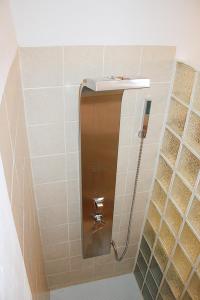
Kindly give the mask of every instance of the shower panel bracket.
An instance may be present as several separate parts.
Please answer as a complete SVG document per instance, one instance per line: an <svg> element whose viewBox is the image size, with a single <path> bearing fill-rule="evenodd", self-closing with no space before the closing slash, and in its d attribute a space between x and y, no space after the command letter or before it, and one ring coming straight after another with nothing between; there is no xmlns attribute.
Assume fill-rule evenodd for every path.
<svg viewBox="0 0 200 300"><path fill-rule="evenodd" d="M118 150L120 122L121 105L124 89L137 89L150 87L150 80L142 78L140 79L125 78L121 76L115 77L111 77L99 79L85 79L80 88L80 130L81 152L81 182L82 204L82 240L83 258L93 257L110 253L112 234L113 215L115 192Z"/></svg>

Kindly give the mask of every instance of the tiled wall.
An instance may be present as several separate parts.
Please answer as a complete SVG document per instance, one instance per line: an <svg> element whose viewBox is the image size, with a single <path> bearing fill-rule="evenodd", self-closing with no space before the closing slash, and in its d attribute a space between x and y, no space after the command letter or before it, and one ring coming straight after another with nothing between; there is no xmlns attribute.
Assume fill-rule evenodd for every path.
<svg viewBox="0 0 200 300"><path fill-rule="evenodd" d="M22 74L25 99L26 116L34 181L34 188L36 197L48 281L49 287L53 288L115 275L131 272L136 254L146 203L151 185L167 101L175 52L174 47L109 46L70 46L66 47L21 48ZM125 92L122 104L119 150L113 235L119 250L124 246L132 194L139 140L137 136L140 124L145 97L151 97L153 102L148 135L145 141L141 173L133 219L130 248L125 258L121 263L116 263L112 254L93 259L83 260L81 256L81 228L79 182L79 147L78 143L79 113L78 92L80 82L87 77L100 77L104 75L121 75L150 77L152 83L151 88L147 90L131 91Z"/></svg>
<svg viewBox="0 0 200 300"><path fill-rule="evenodd" d="M8 77L2 101L0 107L0 150L3 163L11 206L20 244L33 297L33 299L49 299L49 293L47 293L47 288L44 273L43 259L41 250L41 246L37 216L33 191L29 154L25 125L23 100L20 79L19 60L17 55L11 67Z"/></svg>
<svg viewBox="0 0 200 300"><path fill-rule="evenodd" d="M162 300L169 299L200 300L200 74L189 66L182 63L177 63L175 78L165 131L162 145L160 151L159 161L149 208L142 238L140 248L134 273L141 289L145 300L157 299Z"/></svg>

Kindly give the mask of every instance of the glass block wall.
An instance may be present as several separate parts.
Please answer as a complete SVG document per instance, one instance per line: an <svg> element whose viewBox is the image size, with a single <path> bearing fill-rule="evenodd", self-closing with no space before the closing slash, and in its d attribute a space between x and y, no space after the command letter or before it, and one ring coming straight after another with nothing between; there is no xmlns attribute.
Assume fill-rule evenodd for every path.
<svg viewBox="0 0 200 300"><path fill-rule="evenodd" d="M166 299L171 300L175 299L194 300L200 299L200 74L188 65L178 62L176 67L176 71L170 106L160 153L159 160L149 207L134 272L137 281L145 300L158 299Z"/></svg>

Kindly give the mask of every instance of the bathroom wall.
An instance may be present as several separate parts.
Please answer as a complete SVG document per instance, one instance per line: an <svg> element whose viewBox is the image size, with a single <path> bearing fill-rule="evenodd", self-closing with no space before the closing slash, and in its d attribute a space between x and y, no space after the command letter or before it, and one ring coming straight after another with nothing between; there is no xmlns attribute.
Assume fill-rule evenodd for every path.
<svg viewBox="0 0 200 300"><path fill-rule="evenodd" d="M175 53L175 47L107 46L68 46L64 47L33 47L21 48L22 75L25 100L26 117L34 183L34 189L37 201L37 205L48 283L50 288L54 288L73 284L127 273L132 271L143 221L144 213L152 180L161 132L166 109ZM130 248L125 258L121 263L116 263L112 254L92 259L83 260L81 254L81 228L80 205L79 176L79 150L78 137L79 117L78 112L79 108L78 95L79 85L82 79L88 77L97 77L120 74L151 77L151 88L146 90L132 91L125 92L122 105L118 163L113 236L120 251L124 245L126 236L133 186L139 142L138 133L140 128L144 101L145 97L150 97L153 102L148 135L145 141L141 172L136 204L134 210Z"/></svg>
<svg viewBox="0 0 200 300"><path fill-rule="evenodd" d="M33 192L32 179L25 124L24 113L23 94L22 94L18 53L17 53L9 71L0 108L0 151L7 185L7 189L13 216L20 245L28 277L33 299L48 299L49 293L48 294L44 275L44 268L41 247L40 236ZM9 294L8 290L4 298L7 298ZM17 249L13 248L13 251L18 251Z"/></svg>
<svg viewBox="0 0 200 300"><path fill-rule="evenodd" d="M182 1L183 0L133 0L108 0L95 1L89 0L82 1L78 0L69 1L61 0L57 1L49 0L37 0L33 1L29 0L11 0L12 10L17 34L17 38L20 46L31 46L80 45L105 45L133 44L136 45L172 45L177 47L177 57L200 67L200 30L200 4L199 0Z"/></svg>
<svg viewBox="0 0 200 300"><path fill-rule="evenodd" d="M200 295L200 179L200 73L189 66L182 63L177 63L176 72L167 120L164 133L163 141L161 146L157 171L155 176L154 187L152 192L151 199L136 265L134 273L141 289L145 300L158 299L199 299Z"/></svg>
<svg viewBox="0 0 200 300"><path fill-rule="evenodd" d="M31 300L32 298L29 284L25 268L24 262L21 251L12 214L9 197L8 196L7 189L2 162L0 158L0 189L1 193L0 210L0 275L0 299L12 299Z"/></svg>
<svg viewBox="0 0 200 300"><path fill-rule="evenodd" d="M1 101L6 81L9 70L15 55L16 55L17 45L17 43L13 24L11 16L10 9L8 1L4 0L0 1L0 43L1 47L0 56L0 101Z"/></svg>

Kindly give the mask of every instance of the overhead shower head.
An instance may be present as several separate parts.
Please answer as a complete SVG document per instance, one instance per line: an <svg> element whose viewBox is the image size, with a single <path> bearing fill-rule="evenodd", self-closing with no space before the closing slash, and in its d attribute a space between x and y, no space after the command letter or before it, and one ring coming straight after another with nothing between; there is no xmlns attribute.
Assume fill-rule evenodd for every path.
<svg viewBox="0 0 200 300"><path fill-rule="evenodd" d="M94 91L100 91L119 90L134 89L149 88L150 86L150 79L144 78L129 78L121 76L112 76L108 77L98 78L89 79L91 78L85 79L83 81L83 86L84 86Z"/></svg>

